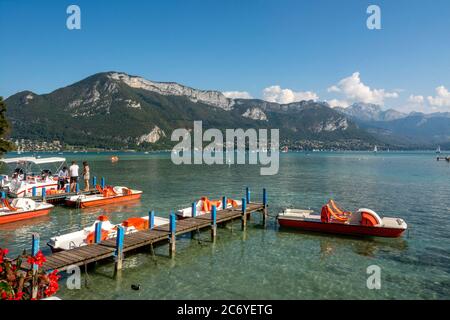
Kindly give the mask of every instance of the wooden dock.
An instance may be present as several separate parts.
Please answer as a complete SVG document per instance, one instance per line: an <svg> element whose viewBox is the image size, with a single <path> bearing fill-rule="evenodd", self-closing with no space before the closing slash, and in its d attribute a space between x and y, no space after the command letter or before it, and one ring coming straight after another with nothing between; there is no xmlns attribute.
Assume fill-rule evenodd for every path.
<svg viewBox="0 0 450 320"><path fill-rule="evenodd" d="M246 202L243 198L243 205L233 208L218 210L214 207L212 212L191 218L179 220L175 220L175 216L172 212L170 224L168 224L129 234L123 234L123 229L119 228L117 238L100 241L94 244L78 247L70 250L58 252L46 257L46 262L42 265L44 270L49 272L53 270L63 271L74 266L82 266L114 257L116 261L115 270L122 269L122 259L123 253L145 247L148 247L159 244L169 243L169 253L172 257L175 253L175 247L176 237L185 234L207 229L211 229L211 237L214 242L217 231L217 224L221 224L241 218L243 230L246 226L247 220L252 213L261 212L263 224L265 224L267 213L267 196L265 196L263 203Z"/></svg>

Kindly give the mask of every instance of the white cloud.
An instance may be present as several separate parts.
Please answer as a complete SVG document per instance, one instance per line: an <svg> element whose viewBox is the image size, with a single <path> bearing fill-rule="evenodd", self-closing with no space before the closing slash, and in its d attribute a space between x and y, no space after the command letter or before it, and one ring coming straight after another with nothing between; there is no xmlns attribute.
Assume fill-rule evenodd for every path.
<svg viewBox="0 0 450 320"><path fill-rule="evenodd" d="M342 94L348 102L359 102L372 103L382 105L384 105L384 100L387 98L398 98L398 92L388 92L383 89L373 89L366 85L361 81L359 72L352 73L352 75L341 80L335 85L328 88L328 92L334 92Z"/></svg>
<svg viewBox="0 0 450 320"><path fill-rule="evenodd" d="M424 103L425 100L423 96L421 95L410 95L408 99L409 102L420 105Z"/></svg>
<svg viewBox="0 0 450 320"><path fill-rule="evenodd" d="M225 91L227 92L222 92L227 98L238 99L252 99L253 97L246 91Z"/></svg>
<svg viewBox="0 0 450 320"><path fill-rule="evenodd" d="M303 91L296 92L290 89L283 89L277 85L276 85L265 88L263 91L263 99L269 102L276 102L281 104L285 104L299 101L308 100L318 100L319 98L317 94L313 92L309 91L301 92Z"/></svg>
<svg viewBox="0 0 450 320"><path fill-rule="evenodd" d="M450 92L444 86L440 86L435 89L436 91L436 95L435 97L429 96L427 98L428 101L431 106L438 107L450 107Z"/></svg>
<svg viewBox="0 0 450 320"><path fill-rule="evenodd" d="M334 108L335 107L343 107L345 108L349 106L351 104L348 101L335 99L330 99L332 100L326 100L330 107Z"/></svg>

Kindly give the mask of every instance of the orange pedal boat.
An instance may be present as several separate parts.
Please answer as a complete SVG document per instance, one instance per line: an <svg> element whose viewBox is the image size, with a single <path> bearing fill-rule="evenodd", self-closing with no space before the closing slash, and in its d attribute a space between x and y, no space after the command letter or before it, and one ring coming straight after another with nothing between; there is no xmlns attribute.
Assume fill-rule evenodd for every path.
<svg viewBox="0 0 450 320"><path fill-rule="evenodd" d="M2 198L0 204L0 224L3 224L47 215L53 207L53 205L47 203L37 202L33 200L25 198L19 198L13 199L11 203L6 199Z"/></svg>
<svg viewBox="0 0 450 320"><path fill-rule="evenodd" d="M117 186L114 187L110 186L106 186L103 190L100 186L96 186L96 187L100 194L88 195L77 195L68 197L65 199L65 203L67 206L79 208L85 208L97 206L101 206L109 204L127 201L134 200L141 198L142 191L130 189L125 187Z"/></svg>
<svg viewBox="0 0 450 320"><path fill-rule="evenodd" d="M407 224L403 219L386 217L382 218L374 211L366 208L362 208L353 213L340 209L332 199L326 205L322 207L321 214L314 214L312 210L292 209L287 209L277 217L280 226L318 232L339 234L361 236L368 236L391 237L391 238L400 237L407 228Z"/></svg>

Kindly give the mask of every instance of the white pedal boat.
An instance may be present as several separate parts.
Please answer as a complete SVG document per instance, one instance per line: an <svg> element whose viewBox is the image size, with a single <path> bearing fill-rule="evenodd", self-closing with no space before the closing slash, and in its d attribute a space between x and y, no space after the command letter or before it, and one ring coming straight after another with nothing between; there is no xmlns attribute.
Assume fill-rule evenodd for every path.
<svg viewBox="0 0 450 320"><path fill-rule="evenodd" d="M96 223L101 222L102 224L102 240L110 239L116 237L117 226L123 226L125 229L125 234L133 233L141 230L148 229L149 217L135 217L129 218L120 224L115 225L110 222L106 216L100 216L92 225L81 230L53 237L48 241L47 245L51 248L52 252L67 250L91 244L95 242L95 229ZM154 219L154 226L156 227L169 224L169 219L155 216Z"/></svg>
<svg viewBox="0 0 450 320"><path fill-rule="evenodd" d="M216 206L217 210L223 209L222 200L210 200L206 197L202 197L200 200L196 201L196 216L203 215L207 213L211 212L212 205ZM189 218L192 217L192 206L190 207L178 210L176 213L179 219ZM238 207L242 205L242 201L240 200L227 199L227 204L226 208L233 208Z"/></svg>
<svg viewBox="0 0 450 320"><path fill-rule="evenodd" d="M2 198L0 202L0 224L3 224L22 220L34 218L42 216L47 215L54 206L50 204L41 202L37 202L33 200L25 198L17 198L12 200L10 203L8 199Z"/></svg>
<svg viewBox="0 0 450 320"><path fill-rule="evenodd" d="M103 189L99 186L95 186L99 192L99 194L89 195L76 195L65 198L65 203L67 206L79 208L84 208L107 205L110 204L127 201L140 199L143 192L139 190L130 189L126 187L118 186L108 186Z"/></svg>

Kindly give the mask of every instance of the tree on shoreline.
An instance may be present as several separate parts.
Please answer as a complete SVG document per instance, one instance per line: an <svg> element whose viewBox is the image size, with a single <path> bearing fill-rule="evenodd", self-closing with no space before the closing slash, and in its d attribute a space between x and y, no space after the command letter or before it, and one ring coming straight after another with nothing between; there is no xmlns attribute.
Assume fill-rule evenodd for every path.
<svg viewBox="0 0 450 320"><path fill-rule="evenodd" d="M6 118L6 106L3 100L3 97L0 96L0 155L8 151L13 149L13 147L11 143L3 139L4 135L8 133L9 131L9 124Z"/></svg>

